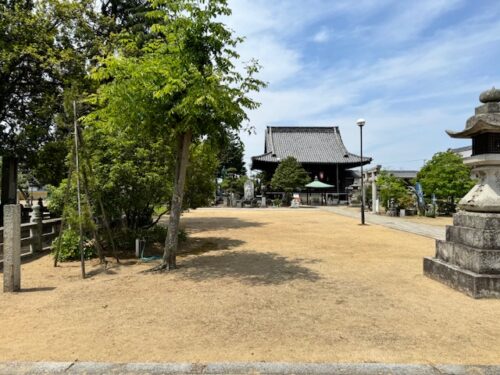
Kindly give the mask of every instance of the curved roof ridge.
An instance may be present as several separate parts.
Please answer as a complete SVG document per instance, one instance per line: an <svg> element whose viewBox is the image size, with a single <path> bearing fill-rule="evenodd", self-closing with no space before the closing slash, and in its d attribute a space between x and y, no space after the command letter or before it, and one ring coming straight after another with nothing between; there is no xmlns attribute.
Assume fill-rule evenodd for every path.
<svg viewBox="0 0 500 375"><path fill-rule="evenodd" d="M327 164L341 164L354 166L364 164L368 164L372 159L364 155L363 159L359 156L349 152L343 142L339 127L335 126L268 126L265 133L265 154L256 156L252 158L253 161L270 162L274 163L284 159L289 156L293 156L301 163L312 164L310 163Z"/></svg>

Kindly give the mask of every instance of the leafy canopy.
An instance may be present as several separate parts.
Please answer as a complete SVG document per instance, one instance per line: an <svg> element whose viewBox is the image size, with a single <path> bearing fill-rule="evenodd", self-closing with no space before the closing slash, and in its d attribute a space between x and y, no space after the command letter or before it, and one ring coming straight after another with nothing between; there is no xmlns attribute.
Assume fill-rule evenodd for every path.
<svg viewBox="0 0 500 375"><path fill-rule="evenodd" d="M262 87L263 83L254 78L259 66L253 61L242 74L232 62L239 57L234 49L241 40L233 37L230 31L217 18L230 12L224 0L199 1L184 0L180 1L152 1L153 10L145 15L152 24L150 36L139 46L133 33L128 30L121 32L114 51L102 59L90 75L99 86L96 93L87 100L95 109L84 118L87 133L92 140L96 165L102 166L103 171L95 170L104 182L107 175L110 181L101 187L107 189L117 175L114 191L122 185L130 187L132 181L145 181L137 191L143 191L145 203L158 202L172 195L174 175L179 163L176 154L179 136L187 132L191 132L193 141L190 148L191 163L188 169L187 194L184 206L197 207L213 197L217 164L216 155L230 134L236 134L247 119L245 110L255 108L259 105L249 97L249 93ZM131 197L131 204L138 203L139 199ZM152 192L155 188L158 194Z"/></svg>
<svg viewBox="0 0 500 375"><path fill-rule="evenodd" d="M231 32L220 22L214 21L216 17L230 12L224 0L201 1L189 0L175 1L159 0L152 3L155 10L148 14L155 22L151 29L156 37L146 42L139 56L127 56L128 46L137 44L124 33L119 48L102 60L91 76L101 84L96 95L91 98L91 102L99 107L88 119L98 121L113 121L126 126L135 126L160 137L174 136L190 130L195 140L207 136L210 141L219 141L225 137L228 130L238 130L247 118L245 109L254 109L259 105L246 94L262 87L263 83L253 77L259 66L253 61L246 68L246 75L242 75L231 61L239 56L234 49L241 39L232 37Z"/></svg>
<svg viewBox="0 0 500 375"><path fill-rule="evenodd" d="M274 174L271 181L271 185L274 190L283 191L289 193L293 192L295 190L303 189L306 184L310 182L310 178L308 174L297 160L293 157L288 157L281 161Z"/></svg>
<svg viewBox="0 0 500 375"><path fill-rule="evenodd" d="M437 198L442 199L446 199L450 197L457 198L463 197L474 185L474 181L470 178L470 168L464 164L462 158L451 151L445 152L437 152L424 166L417 175L417 179L422 185L424 193L429 196L434 193Z"/></svg>
<svg viewBox="0 0 500 375"><path fill-rule="evenodd" d="M220 148L219 159L220 162L217 174L219 178L225 178L230 173L235 173L241 176L246 175L246 169L244 159L244 145L239 136L236 132L229 132L226 139L222 144Z"/></svg>
<svg viewBox="0 0 500 375"><path fill-rule="evenodd" d="M79 3L67 0L45 0L33 1L26 0L22 1L4 1L0 5L0 153L5 156L17 157L22 160L34 154L40 146L52 138L55 114L61 111L62 92L77 75L81 79L84 74L85 59L75 46L74 20L79 18L81 13Z"/></svg>
<svg viewBox="0 0 500 375"><path fill-rule="evenodd" d="M376 183L378 188L380 192L380 198L382 206L386 209L390 208L389 207L390 199L394 199L394 201L398 206L402 208L407 205L407 202L411 196L407 186L403 179L396 177L387 171L382 169L377 177Z"/></svg>

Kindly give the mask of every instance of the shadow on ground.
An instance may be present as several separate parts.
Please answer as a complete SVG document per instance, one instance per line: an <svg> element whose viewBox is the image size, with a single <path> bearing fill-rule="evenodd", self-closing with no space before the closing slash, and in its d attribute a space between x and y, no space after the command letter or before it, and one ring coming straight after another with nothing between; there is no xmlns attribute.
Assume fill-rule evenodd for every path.
<svg viewBox="0 0 500 375"><path fill-rule="evenodd" d="M244 244L245 241L223 237L202 237L204 238L189 237L187 241L181 244L178 255L182 257L182 256L187 255L198 255L209 252L216 251L221 251L233 249Z"/></svg>
<svg viewBox="0 0 500 375"><path fill-rule="evenodd" d="M56 289L56 287L34 287L32 288L21 288L20 292L23 293L40 292L47 291L51 291Z"/></svg>
<svg viewBox="0 0 500 375"><path fill-rule="evenodd" d="M177 276L197 281L203 281L216 278L231 278L250 285L277 285L296 280L303 280L313 282L319 281L321 278L318 273L304 266L304 264L316 262L314 261L306 261L299 259L290 259L275 253L264 253L253 251L238 251L198 257L191 257L184 259L180 263L181 269Z"/></svg>
<svg viewBox="0 0 500 375"><path fill-rule="evenodd" d="M209 218L211 217L201 218L184 217L181 219L182 227L184 228L190 233L197 233L205 231L221 230L228 229L238 229L250 227L260 227L266 224L265 223L242 220L238 218L234 217L225 217Z"/></svg>

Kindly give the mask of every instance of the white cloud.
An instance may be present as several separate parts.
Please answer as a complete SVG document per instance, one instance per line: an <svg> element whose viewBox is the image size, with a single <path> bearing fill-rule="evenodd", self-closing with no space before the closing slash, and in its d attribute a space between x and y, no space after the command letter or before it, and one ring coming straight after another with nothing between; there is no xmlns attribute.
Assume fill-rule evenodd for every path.
<svg viewBox="0 0 500 375"><path fill-rule="evenodd" d="M434 22L445 14L461 6L465 0L420 0L409 2L400 2L394 5L396 11L390 19L385 22L372 34L372 38L381 40L385 42L400 42L415 38L426 29Z"/></svg>
<svg viewBox="0 0 500 375"><path fill-rule="evenodd" d="M317 32L313 37L313 41L317 43L324 43L328 41L329 41L331 32L326 28L323 28Z"/></svg>
<svg viewBox="0 0 500 375"><path fill-rule="evenodd" d="M459 145L444 133L444 129L461 129L476 104L479 92L500 80L499 70L488 71L483 64L498 58L500 39L500 24L494 20L494 10L488 15L472 15L459 26L433 30L433 38L417 38L439 18L462 4L461 0L426 0L403 4L395 0L358 2L313 0L306 5L301 1L231 0L236 18L231 19L231 25L238 33L249 36L240 52L245 59L257 57L264 67L261 78L272 84L255 96L263 105L248 115L258 134L252 136L242 135L246 148L246 159L263 152L264 130L267 125L340 125L346 146L353 152L357 152L359 131L355 124L357 117L366 117L366 153L394 168L407 168L420 166L422 162L407 162L411 160L430 158L434 152ZM351 58L347 49L338 53L342 60L317 64L318 56L312 56L304 50L304 41L333 44L340 39L354 38L360 43L395 43L392 48L379 47L379 53L362 58ZM359 22L349 29L320 26L326 17L343 16L354 16ZM403 41L417 40L408 48L394 48ZM384 10L384 20L370 20L371 16ZM485 71L480 76L476 71Z"/></svg>

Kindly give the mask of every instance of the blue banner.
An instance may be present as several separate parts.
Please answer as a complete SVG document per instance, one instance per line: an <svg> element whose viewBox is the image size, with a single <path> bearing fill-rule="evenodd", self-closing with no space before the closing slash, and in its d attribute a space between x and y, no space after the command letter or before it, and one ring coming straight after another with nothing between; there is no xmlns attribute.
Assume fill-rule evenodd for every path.
<svg viewBox="0 0 500 375"><path fill-rule="evenodd" d="M424 206L424 196L422 187L420 183L418 182L417 181L415 188L418 200L418 204L421 206Z"/></svg>

